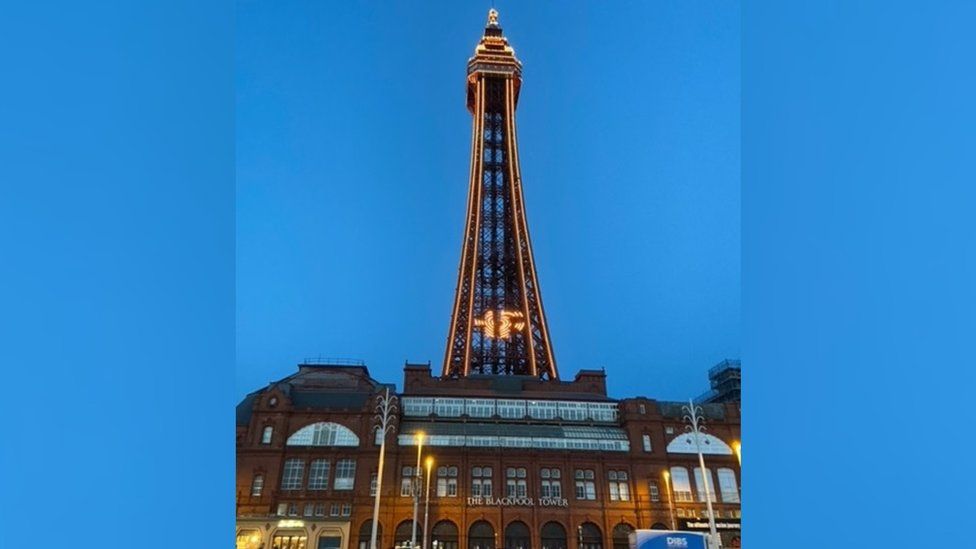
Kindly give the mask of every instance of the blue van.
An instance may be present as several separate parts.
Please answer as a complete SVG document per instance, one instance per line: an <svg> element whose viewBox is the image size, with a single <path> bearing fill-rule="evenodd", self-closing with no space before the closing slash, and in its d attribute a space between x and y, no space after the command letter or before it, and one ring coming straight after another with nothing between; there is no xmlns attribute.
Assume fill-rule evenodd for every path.
<svg viewBox="0 0 976 549"><path fill-rule="evenodd" d="M629 533L629 541L630 549L708 549L706 534L694 532L658 530L639 530Z"/></svg>

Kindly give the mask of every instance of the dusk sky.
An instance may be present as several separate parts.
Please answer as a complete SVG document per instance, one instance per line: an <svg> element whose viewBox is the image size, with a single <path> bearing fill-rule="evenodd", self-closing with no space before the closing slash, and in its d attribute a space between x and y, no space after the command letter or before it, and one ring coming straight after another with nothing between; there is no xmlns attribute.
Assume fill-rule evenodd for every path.
<svg viewBox="0 0 976 549"><path fill-rule="evenodd" d="M490 2L243 2L239 3L236 33L237 151L237 393L244 394L290 374L305 356L363 358L374 378L402 386L403 361L426 362L439 374L443 359L458 264L468 184L471 119L464 102L465 65L483 31ZM560 376L571 380L579 369L606 368L611 397L641 396L669 400L692 398L708 388L707 369L724 358L740 357L740 72L739 5L727 2L634 2L607 7L593 2L497 2L500 24L524 66L517 121L525 200L540 284Z"/></svg>

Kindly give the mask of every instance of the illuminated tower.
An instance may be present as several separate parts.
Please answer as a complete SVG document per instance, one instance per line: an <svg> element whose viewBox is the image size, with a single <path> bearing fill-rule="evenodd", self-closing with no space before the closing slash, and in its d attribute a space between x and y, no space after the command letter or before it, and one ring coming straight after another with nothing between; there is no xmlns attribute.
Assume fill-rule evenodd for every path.
<svg viewBox="0 0 976 549"><path fill-rule="evenodd" d="M521 82L521 66L498 24L498 13L492 8L484 34L467 66L467 106L473 117L472 150L469 193L458 279L443 370L444 377L459 377L471 374L528 375L544 379L557 379L558 375L548 332L524 209L515 124L515 113Z"/></svg>

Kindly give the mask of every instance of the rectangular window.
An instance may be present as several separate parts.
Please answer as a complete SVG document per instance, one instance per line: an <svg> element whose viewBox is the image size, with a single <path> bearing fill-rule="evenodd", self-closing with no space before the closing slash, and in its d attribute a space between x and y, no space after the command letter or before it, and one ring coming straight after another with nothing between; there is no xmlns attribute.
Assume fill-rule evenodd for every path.
<svg viewBox="0 0 976 549"><path fill-rule="evenodd" d="M575 495L577 499L596 500L595 485L594 479L595 477L593 470L575 470Z"/></svg>
<svg viewBox="0 0 976 549"><path fill-rule="evenodd" d="M370 479L370 496L375 496L377 489L377 473L372 473Z"/></svg>
<svg viewBox="0 0 976 549"><path fill-rule="evenodd" d="M652 451L651 438L649 434L644 434L642 437L643 448L644 452L648 452L648 453Z"/></svg>
<svg viewBox="0 0 976 549"><path fill-rule="evenodd" d="M496 402L496 413L503 418L510 419L524 419L527 413L526 401L498 399Z"/></svg>
<svg viewBox="0 0 976 549"><path fill-rule="evenodd" d="M261 443L266 445L272 443L273 430L273 426L267 426L263 428Z"/></svg>
<svg viewBox="0 0 976 549"><path fill-rule="evenodd" d="M411 497L413 493L414 480L413 475L413 468L409 466L402 467L401 476L401 480L400 493L401 497Z"/></svg>
<svg viewBox="0 0 976 549"><path fill-rule="evenodd" d="M437 469L437 487L436 492L438 497L457 497L457 484L458 468L455 466L442 466Z"/></svg>
<svg viewBox="0 0 976 549"><path fill-rule="evenodd" d="M646 408L645 404L639 404L639 413L643 415L646 414Z"/></svg>
<svg viewBox="0 0 976 549"><path fill-rule="evenodd" d="M492 497L492 467L487 466L483 467L476 467L472 468L472 496Z"/></svg>
<svg viewBox="0 0 976 549"><path fill-rule="evenodd" d="M354 459L341 459L337 461L335 474L334 487L335 490L352 490L354 486L355 468L356 464Z"/></svg>
<svg viewBox="0 0 976 549"><path fill-rule="evenodd" d="M263 489L263 485L264 479L262 474L258 474L253 477L251 489L251 497L260 497L262 493Z"/></svg>
<svg viewBox="0 0 976 549"><path fill-rule="evenodd" d="M383 442L384 435L384 431L381 429L376 429L375 431L374 438L374 442L375 446L381 446Z"/></svg>
<svg viewBox="0 0 976 549"><path fill-rule="evenodd" d="M333 517L338 517L340 512L340 507L338 503L333 503L330 507L330 516Z"/></svg>
<svg viewBox="0 0 976 549"><path fill-rule="evenodd" d="M323 459L316 459L311 462L308 480L308 490L325 490L328 488L330 465L329 460Z"/></svg>
<svg viewBox="0 0 976 549"><path fill-rule="evenodd" d="M718 468L718 474L719 488L721 493L723 502L732 503L739 503L739 493L735 474L733 470L728 468Z"/></svg>
<svg viewBox="0 0 976 549"><path fill-rule="evenodd" d="M437 415L441 417L458 417L461 415L464 405L464 399L448 398L435 398L434 410Z"/></svg>
<svg viewBox="0 0 976 549"><path fill-rule="evenodd" d="M558 468L544 468L540 470L540 477L542 478L540 495L541 497L560 498L562 497L561 488L561 481L559 480L561 473Z"/></svg>
<svg viewBox="0 0 976 549"><path fill-rule="evenodd" d="M671 479L674 501L679 502L689 502L693 501L690 479L686 468L682 467L672 467L670 475Z"/></svg>
<svg viewBox="0 0 976 549"><path fill-rule="evenodd" d="M404 397L402 400L404 416L429 416L433 411L434 398Z"/></svg>
<svg viewBox="0 0 976 549"><path fill-rule="evenodd" d="M706 501L706 488L701 469L696 467L694 470L695 482L697 489L698 501L702 502ZM707 486L709 499L713 502L717 502L716 493L716 487L714 482L714 478L710 470L706 468Z"/></svg>
<svg viewBox="0 0 976 549"><path fill-rule="evenodd" d="M303 459L291 458L285 461L280 488L283 490L300 490L302 487L302 482L304 474L304 463Z"/></svg>
<svg viewBox="0 0 976 549"><path fill-rule="evenodd" d="M325 504L321 503L319 503L315 505L314 515L317 517L324 517L325 515Z"/></svg>
<svg viewBox="0 0 976 549"><path fill-rule="evenodd" d="M660 492L658 484L654 481L649 481L648 485L649 491L650 500L653 502L660 502Z"/></svg>
<svg viewBox="0 0 976 549"><path fill-rule="evenodd" d="M279 503L277 507L277 513L275 513L279 516L285 516L287 513L288 504L286 503Z"/></svg>
<svg viewBox="0 0 976 549"><path fill-rule="evenodd" d="M303 516L308 517L309 517L313 516L314 506L314 505L310 503L306 503L308 504L305 504L304 509Z"/></svg>
<svg viewBox="0 0 976 549"><path fill-rule="evenodd" d="M288 516L298 516L298 505L295 503L289 503L288 506Z"/></svg>
<svg viewBox="0 0 976 549"><path fill-rule="evenodd" d="M626 471L612 470L608 471L609 487L609 497L611 501L629 501L629 485L628 480L629 476Z"/></svg>
<svg viewBox="0 0 976 549"><path fill-rule="evenodd" d="M347 503L343 504L342 503L341 516L344 517L349 517L351 514L351 504Z"/></svg>

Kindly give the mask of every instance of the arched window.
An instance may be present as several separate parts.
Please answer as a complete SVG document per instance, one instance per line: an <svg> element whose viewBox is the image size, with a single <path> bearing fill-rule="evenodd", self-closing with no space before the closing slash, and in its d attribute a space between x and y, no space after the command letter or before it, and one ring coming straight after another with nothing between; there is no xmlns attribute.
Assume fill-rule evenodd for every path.
<svg viewBox="0 0 976 549"><path fill-rule="evenodd" d="M629 534L634 531L633 527L625 523L621 523L614 527L612 533L613 545L614 549L629 549Z"/></svg>
<svg viewBox="0 0 976 549"><path fill-rule="evenodd" d="M719 487L722 497L722 502L735 503L739 503L740 500L735 472L729 468L719 468L717 471L718 475Z"/></svg>
<svg viewBox="0 0 976 549"><path fill-rule="evenodd" d="M580 549L602 549L602 533L598 526L590 522L586 522L579 526L578 530L580 546L579 544Z"/></svg>
<svg viewBox="0 0 976 549"><path fill-rule="evenodd" d="M544 524L541 530L542 549L567 549L566 530L559 522L549 522Z"/></svg>
<svg viewBox="0 0 976 549"><path fill-rule="evenodd" d="M252 480L251 489L251 497L259 497L262 495L264 480L263 474L255 474Z"/></svg>
<svg viewBox="0 0 976 549"><path fill-rule="evenodd" d="M670 471L672 489L674 501L679 502L689 502L693 501L691 485L689 475L687 469L683 467L672 467Z"/></svg>
<svg viewBox="0 0 976 549"><path fill-rule="evenodd" d="M400 523L396 528L394 542L396 547L401 547L410 543L412 539L413 531L413 521L409 519ZM419 544L422 538L421 533L418 528L417 542Z"/></svg>
<svg viewBox="0 0 976 549"><path fill-rule="evenodd" d="M468 537L468 549L494 549L495 545L494 534L494 529L487 521L477 521L470 526Z"/></svg>
<svg viewBox="0 0 976 549"><path fill-rule="evenodd" d="M345 426L329 422L320 422L305 426L294 433L289 437L286 444L290 446L349 446L354 447L359 445L359 437Z"/></svg>
<svg viewBox="0 0 976 549"><path fill-rule="evenodd" d="M370 549L370 544L372 532L372 519L368 519L360 526L359 533L358 549ZM382 523L377 523L377 547L379 548L383 547L382 541Z"/></svg>
<svg viewBox="0 0 976 549"><path fill-rule="evenodd" d="M431 549L458 549L458 528L456 524L448 520L443 520L434 525L431 534Z"/></svg>
<svg viewBox="0 0 976 549"><path fill-rule="evenodd" d="M268 425L263 428L261 440L261 444L271 444L272 440L273 432L273 426Z"/></svg>
<svg viewBox="0 0 976 549"><path fill-rule="evenodd" d="M695 480L698 496L698 501L702 502L706 502L706 485L704 481L707 479L707 486L709 499L713 502L717 502L716 493L716 486L714 481L714 477L710 469L706 468L705 471L705 476L703 477L701 468L696 467L694 470Z"/></svg>
<svg viewBox="0 0 976 549"><path fill-rule="evenodd" d="M714 435L702 433L699 439L702 454L709 455L732 455L733 452L730 446ZM667 453L686 454L697 454L698 450L693 433L685 433L677 436L669 443L666 449Z"/></svg>
<svg viewBox="0 0 976 549"><path fill-rule="evenodd" d="M531 549L531 542L529 528L524 522L518 521L512 521L505 529L505 549Z"/></svg>

